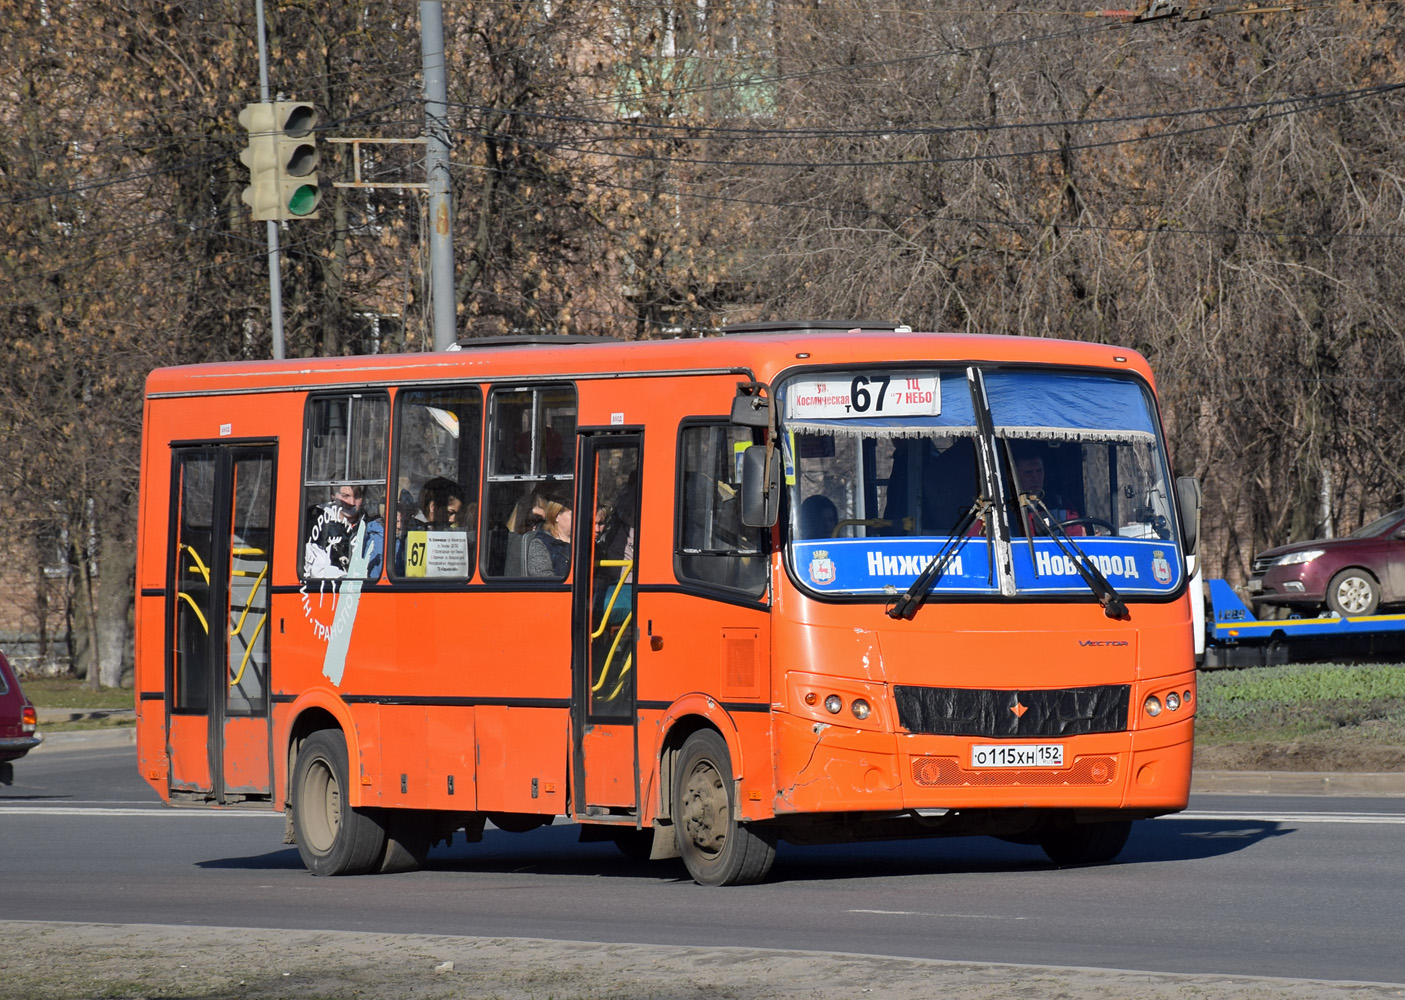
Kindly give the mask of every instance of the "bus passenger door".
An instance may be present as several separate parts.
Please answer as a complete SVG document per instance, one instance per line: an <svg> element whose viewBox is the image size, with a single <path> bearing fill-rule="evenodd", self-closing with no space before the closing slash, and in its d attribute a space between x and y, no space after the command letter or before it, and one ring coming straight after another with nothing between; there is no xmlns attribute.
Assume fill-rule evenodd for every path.
<svg viewBox="0 0 1405 1000"><path fill-rule="evenodd" d="M638 797L635 643L638 632L635 587L635 543L640 505L640 465L642 433L582 434L574 533L576 562L573 590L573 671L572 720L573 740L572 799L577 817L636 816Z"/></svg>
<svg viewBox="0 0 1405 1000"><path fill-rule="evenodd" d="M272 774L268 692L270 567L275 449L271 446L204 447L174 448L170 561L168 565L166 701L170 791L188 793L221 803L270 794Z"/></svg>

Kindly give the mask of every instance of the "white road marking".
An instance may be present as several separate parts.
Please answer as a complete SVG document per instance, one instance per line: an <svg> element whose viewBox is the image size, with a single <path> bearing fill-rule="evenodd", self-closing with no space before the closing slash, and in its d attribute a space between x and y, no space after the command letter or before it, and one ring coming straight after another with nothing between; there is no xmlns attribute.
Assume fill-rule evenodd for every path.
<svg viewBox="0 0 1405 1000"><path fill-rule="evenodd" d="M942 913L919 911L900 911L869 909L849 909L847 913L902 916L907 917L911 916L963 919L1011 920L1022 921L1030 918L1022 916L1010 916L990 914Z"/></svg>
<svg viewBox="0 0 1405 1000"><path fill-rule="evenodd" d="M1264 822L1299 824L1327 824L1331 823L1400 825L1405 824L1405 814L1348 813L1344 812L1300 813L1270 813L1230 811L1208 811L1192 810L1165 816L1159 819L1182 820Z"/></svg>
<svg viewBox="0 0 1405 1000"><path fill-rule="evenodd" d="M175 817L199 816L203 817L276 818L283 821L283 814L274 812L204 808L177 809L161 806L139 807L114 807L66 805L58 806L30 805L13 805L0 801L0 815L10 814L31 815L148 817L152 816Z"/></svg>

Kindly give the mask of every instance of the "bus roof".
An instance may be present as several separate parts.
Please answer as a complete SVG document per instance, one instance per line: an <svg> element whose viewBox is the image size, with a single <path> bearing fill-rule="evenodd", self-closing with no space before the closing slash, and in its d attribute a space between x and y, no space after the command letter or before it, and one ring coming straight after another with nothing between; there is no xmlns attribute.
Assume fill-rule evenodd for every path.
<svg viewBox="0 0 1405 1000"><path fill-rule="evenodd" d="M157 369L147 377L146 396L225 394L355 384L371 386L420 382L639 377L653 374L734 373L767 383L792 366L846 366L878 363L911 364L979 362L1077 366L1131 370L1153 381L1146 359L1130 348L1046 338L875 330L818 330L807 324L795 324L803 329L759 331L701 338L633 341L572 337L491 338L492 344L437 352L214 363Z"/></svg>

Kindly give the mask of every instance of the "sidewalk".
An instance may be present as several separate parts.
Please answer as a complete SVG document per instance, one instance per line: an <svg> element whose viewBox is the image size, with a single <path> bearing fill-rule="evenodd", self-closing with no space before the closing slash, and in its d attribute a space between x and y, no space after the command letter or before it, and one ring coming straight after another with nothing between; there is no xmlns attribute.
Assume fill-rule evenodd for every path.
<svg viewBox="0 0 1405 1000"><path fill-rule="evenodd" d="M135 745L135 709L86 709L37 707L38 731L44 742L30 754L40 754L46 751L107 748ZM119 724L108 728L67 731L53 731L45 727L64 723L104 719L111 720Z"/></svg>
<svg viewBox="0 0 1405 1000"><path fill-rule="evenodd" d="M1192 794L1357 796L1366 797L1405 797L1405 773L1194 771L1192 779ZM134 720L134 709L92 710L39 708L40 733L44 735L44 744L33 752L120 747L135 745L135 726L122 725L113 728L45 733L44 725L88 719Z"/></svg>

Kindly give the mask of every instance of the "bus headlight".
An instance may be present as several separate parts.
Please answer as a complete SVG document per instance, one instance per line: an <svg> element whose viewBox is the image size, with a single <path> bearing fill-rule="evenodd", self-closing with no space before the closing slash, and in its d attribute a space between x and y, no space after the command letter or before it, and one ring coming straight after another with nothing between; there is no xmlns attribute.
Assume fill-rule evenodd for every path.
<svg viewBox="0 0 1405 1000"><path fill-rule="evenodd" d="M1170 711L1175 712L1180 706L1180 696L1175 692L1171 692L1166 695L1165 702L1165 707Z"/></svg>
<svg viewBox="0 0 1405 1000"><path fill-rule="evenodd" d="M871 707L866 700L860 698L854 700L851 705L851 711L854 717L861 721L867 719L871 712Z"/></svg>
<svg viewBox="0 0 1405 1000"><path fill-rule="evenodd" d="M843 705L842 700L838 695L830 694L825 698L824 707L832 714L838 714L842 709Z"/></svg>
<svg viewBox="0 0 1405 1000"><path fill-rule="evenodd" d="M1144 709L1147 714L1152 717L1158 716L1162 710L1162 704L1159 698L1154 695L1149 695L1144 702Z"/></svg>

